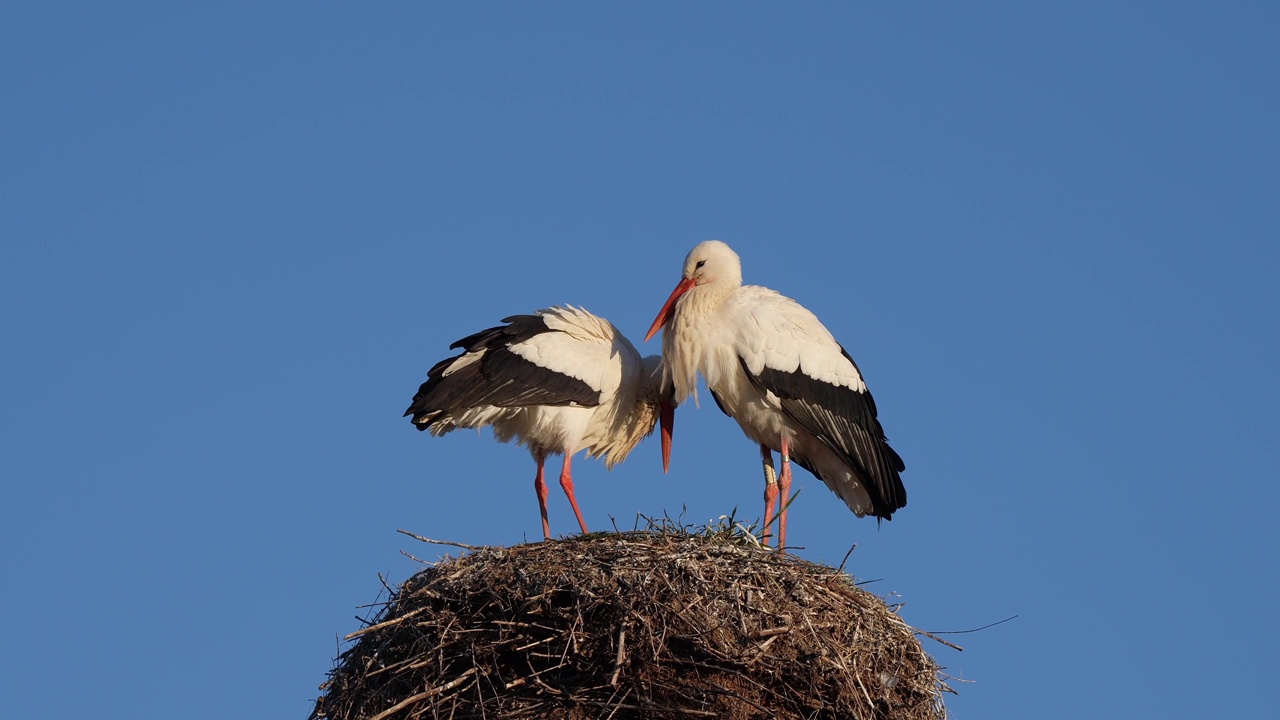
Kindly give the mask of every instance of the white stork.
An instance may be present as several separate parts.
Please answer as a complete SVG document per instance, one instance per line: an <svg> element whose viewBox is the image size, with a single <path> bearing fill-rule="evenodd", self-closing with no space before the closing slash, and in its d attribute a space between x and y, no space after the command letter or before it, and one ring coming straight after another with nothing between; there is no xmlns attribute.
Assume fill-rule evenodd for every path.
<svg viewBox="0 0 1280 720"><path fill-rule="evenodd" d="M584 448L589 456L602 458L609 469L623 460L660 420L664 471L668 467L674 406L669 385L664 397L660 390L662 379L659 356L641 357L632 343L607 321L582 309L569 306L543 309L531 315L515 315L501 320L507 324L480 331L451 344L450 349L462 348L463 354L443 360L433 366L405 413L418 429L441 435L460 427L475 428L491 426L498 441L507 442L514 438L529 448L537 464L535 484L545 540L550 538L543 465L548 454L564 455L560 481L583 533L589 532L575 498L571 472L571 457Z"/></svg>
<svg viewBox="0 0 1280 720"><path fill-rule="evenodd" d="M674 385L676 403L696 393L696 374L700 371L720 410L736 420L746 435L760 446L765 473L765 543L780 490L779 549L785 549L787 504L791 480L791 459L821 479L859 517L869 514L886 520L906 503L906 493L899 474L905 469L903 461L889 445L877 417L877 408L853 359L808 309L772 290L758 286L743 286L740 257L724 242L709 240L696 245L684 260L682 277L645 336L646 342L662 327L664 372ZM781 470L775 479L772 454L775 450L781 453Z"/></svg>

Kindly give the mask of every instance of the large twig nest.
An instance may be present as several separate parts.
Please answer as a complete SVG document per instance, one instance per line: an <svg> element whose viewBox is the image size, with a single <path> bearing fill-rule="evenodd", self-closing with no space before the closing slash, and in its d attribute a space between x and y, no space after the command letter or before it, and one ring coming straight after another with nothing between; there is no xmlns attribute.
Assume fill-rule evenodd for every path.
<svg viewBox="0 0 1280 720"><path fill-rule="evenodd" d="M670 530L604 534L504 548L479 548L459 558L448 558L407 580L337 661L311 717L328 720L407 720L413 718L483 718L632 719L699 718L759 719L880 718L944 718L938 667L923 650L912 629L879 598L859 588L840 570L779 555L754 545L750 536L728 531L693 533Z"/></svg>

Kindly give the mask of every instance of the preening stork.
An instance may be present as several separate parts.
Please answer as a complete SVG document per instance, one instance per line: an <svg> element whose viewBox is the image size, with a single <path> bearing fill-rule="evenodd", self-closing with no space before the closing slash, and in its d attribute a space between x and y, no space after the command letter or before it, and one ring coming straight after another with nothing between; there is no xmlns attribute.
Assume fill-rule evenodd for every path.
<svg viewBox="0 0 1280 720"><path fill-rule="evenodd" d="M745 434L760 446L765 473L765 543L780 490L781 508L778 519L779 549L785 549L787 505L791 480L791 459L821 479L859 517L870 515L887 520L906 503L906 492L900 477L906 466L886 440L873 399L855 362L811 312L793 300L761 286L743 286L740 257L724 242L709 240L696 245L684 260L682 277L647 333L646 342L663 327L664 374L673 382L677 404L696 392L696 375L700 372L719 408L738 422ZM781 452L781 469L775 477L772 451Z"/></svg>
<svg viewBox="0 0 1280 720"><path fill-rule="evenodd" d="M535 484L545 539L550 539L544 466L547 455L563 454L560 483L574 511L583 534L589 532L573 492L571 457L584 448L591 457L600 457L610 469L625 458L660 421L663 467L668 468L674 407L669 384L663 393L659 356L641 357L634 345L608 321L579 308L565 306L540 310L531 315L515 315L502 320L505 325L486 329L452 343L450 349L463 349L463 354L443 360L432 367L405 413L417 428L439 436L460 427L473 428L492 427L495 437L503 443L514 439L528 447L537 464Z"/></svg>

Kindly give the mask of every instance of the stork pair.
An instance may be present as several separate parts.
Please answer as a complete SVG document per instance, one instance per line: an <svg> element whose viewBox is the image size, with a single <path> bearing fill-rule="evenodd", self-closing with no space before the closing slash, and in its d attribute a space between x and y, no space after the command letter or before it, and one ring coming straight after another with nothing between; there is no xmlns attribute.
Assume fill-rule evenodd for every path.
<svg viewBox="0 0 1280 720"><path fill-rule="evenodd" d="M439 435L459 427L491 426L499 441L517 440L529 448L538 466L535 482L545 538L550 538L543 467L548 454L564 455L560 481L584 533L588 531L575 497L570 469L572 456L582 449L613 467L659 424L664 469L668 468L674 407L695 392L700 372L717 405L759 446L765 474L765 543L777 514L779 549L785 548L792 461L819 477L857 515L888 519L907 502L900 475L905 464L887 442L872 398L856 363L812 313L794 301L764 287L742 285L741 260L724 242L709 240L694 247L684 261L682 277L648 331L645 342L663 328L663 355L641 358L633 345L610 323L579 308L559 307L503 319L505 325L484 330L452 344L464 352L434 365L405 414L420 429ZM782 455L776 473L772 452Z"/></svg>

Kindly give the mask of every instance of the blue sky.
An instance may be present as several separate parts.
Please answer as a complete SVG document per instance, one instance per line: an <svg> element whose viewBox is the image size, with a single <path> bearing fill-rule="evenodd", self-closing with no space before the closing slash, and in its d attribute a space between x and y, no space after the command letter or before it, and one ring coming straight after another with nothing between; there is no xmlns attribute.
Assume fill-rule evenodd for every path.
<svg viewBox="0 0 1280 720"><path fill-rule="evenodd" d="M1275 5L1107 2L1038 7L1020 3L856 4L441 5L70 3L9 8L1 25L0 316L5 371L0 382L6 641L0 701L12 717L89 715L212 718L249 706L266 716L303 717L359 607L418 568L398 552L437 556L394 530L475 544L512 544L540 537L529 454L470 432L431 439L400 416L427 370L456 339L515 314L558 303L580 304L610 319L638 343L698 240L720 237L741 253L746 281L775 288L815 310L864 370L891 440L906 460L910 504L884 526L855 518L816 479L800 471L789 537L804 558L836 564L856 542L848 568L900 602L908 622L931 631L969 629L1016 614L1018 620L930 648L957 678L956 718L1261 716L1267 711L1277 623L1277 341L1280 154ZM632 527L637 513L759 516L761 491L755 448L711 404L679 410L671 474L661 475L656 440L611 472L591 460L574 464L580 502L592 528ZM575 529L567 502L552 488L552 531Z"/></svg>

